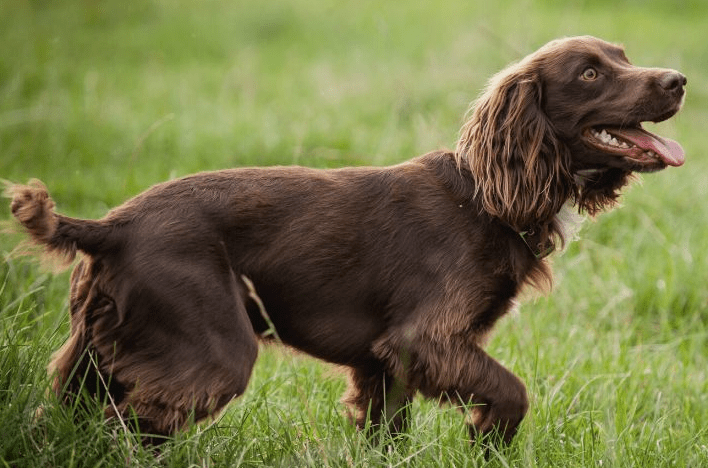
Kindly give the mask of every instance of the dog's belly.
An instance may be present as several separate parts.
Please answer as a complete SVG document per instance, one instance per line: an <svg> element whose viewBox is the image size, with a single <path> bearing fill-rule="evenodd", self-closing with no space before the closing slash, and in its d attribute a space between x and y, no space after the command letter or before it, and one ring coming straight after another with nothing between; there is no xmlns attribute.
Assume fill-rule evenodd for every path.
<svg viewBox="0 0 708 468"><path fill-rule="evenodd" d="M264 301L267 316L276 332L273 333L261 310L256 307L249 307L248 311L256 334L281 341L286 344L311 355L329 362L345 365L354 365L370 362L374 357L371 351L371 345L383 332L385 328L383 317L372 312L349 306L334 306L318 308L299 307L268 301L266 297Z"/></svg>

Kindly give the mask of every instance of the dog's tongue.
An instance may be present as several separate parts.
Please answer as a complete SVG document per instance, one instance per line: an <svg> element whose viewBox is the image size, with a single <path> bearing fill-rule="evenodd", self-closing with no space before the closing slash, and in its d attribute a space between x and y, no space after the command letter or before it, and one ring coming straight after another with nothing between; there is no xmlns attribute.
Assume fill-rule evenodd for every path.
<svg viewBox="0 0 708 468"><path fill-rule="evenodd" d="M617 135L631 142L641 149L654 151L661 160L668 165L673 166L681 166L685 160L685 154L683 149L678 142L667 138L663 138L639 128L625 128L621 129L613 130Z"/></svg>

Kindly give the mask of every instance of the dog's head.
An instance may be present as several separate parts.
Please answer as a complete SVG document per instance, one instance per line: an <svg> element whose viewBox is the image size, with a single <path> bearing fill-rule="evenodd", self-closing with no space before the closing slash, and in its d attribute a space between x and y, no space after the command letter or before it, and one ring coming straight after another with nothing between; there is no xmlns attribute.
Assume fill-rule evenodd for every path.
<svg viewBox="0 0 708 468"><path fill-rule="evenodd" d="M684 101L686 78L676 70L636 67L629 62L621 47L589 36L555 40L493 77L484 93L476 103L470 119L463 127L457 149L458 162L469 164L486 210L518 230L551 219L568 199L574 199L580 209L593 214L613 204L632 172L648 172L683 164L685 152L677 142L651 133L641 127L642 122L658 122L674 116Z"/></svg>
<svg viewBox="0 0 708 468"><path fill-rule="evenodd" d="M613 167L634 171L647 172L684 164L684 154L680 145L672 140L655 135L642 129L642 122L660 122L673 116L681 108L685 95L686 78L676 70L636 67L630 63L621 47L590 37L580 37L551 42L534 54L539 63L540 77L544 85L541 107L555 127L557 136L571 148L573 170Z"/></svg>

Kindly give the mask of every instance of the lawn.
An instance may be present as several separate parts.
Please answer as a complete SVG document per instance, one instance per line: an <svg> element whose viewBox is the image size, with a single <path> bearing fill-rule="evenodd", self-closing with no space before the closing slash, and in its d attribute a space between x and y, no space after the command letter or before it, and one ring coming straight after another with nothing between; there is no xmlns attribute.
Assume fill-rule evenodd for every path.
<svg viewBox="0 0 708 468"><path fill-rule="evenodd" d="M46 363L68 335L67 272L53 273L32 260L12 253L21 237L3 230L0 247L4 260L0 270L0 463L6 467L81 466L186 466L695 467L708 466L708 158L701 148L708 126L708 3L701 0L440 2L293 0L267 2L229 1L7 1L0 4L0 178L23 182L34 176L45 181L63 214L94 218L153 184L196 171L248 165L298 164L316 167L393 164L434 149L453 147L466 110L492 74L555 37L589 33L624 45L633 64L680 69L688 78L688 96L683 111L675 118L650 128L683 143L687 156L686 165L643 177L624 193L622 207L585 224L580 239L554 259L555 287L548 297L530 297L498 326L487 350L527 382L532 406L513 443L485 461L481 447L470 446L458 411L416 399L411 432L397 445L369 441L348 424L339 398L346 385L341 370L277 347L263 348L247 393L213 422L196 425L163 446L157 457L118 424L103 422L100 408L65 408L47 394ZM7 203L0 204L0 219L10 219Z"/></svg>

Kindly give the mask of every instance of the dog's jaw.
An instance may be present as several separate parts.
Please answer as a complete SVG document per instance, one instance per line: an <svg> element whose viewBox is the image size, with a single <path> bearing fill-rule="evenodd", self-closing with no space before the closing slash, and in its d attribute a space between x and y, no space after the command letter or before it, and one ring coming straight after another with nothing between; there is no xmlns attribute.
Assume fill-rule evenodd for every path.
<svg viewBox="0 0 708 468"><path fill-rule="evenodd" d="M581 136L582 141L588 146L603 153L620 158L629 162L634 166L633 170L640 172L649 172L663 169L669 166L681 166L685 161L685 152L679 143L668 138L662 137L647 131L639 125L627 127L591 127L584 130Z"/></svg>

